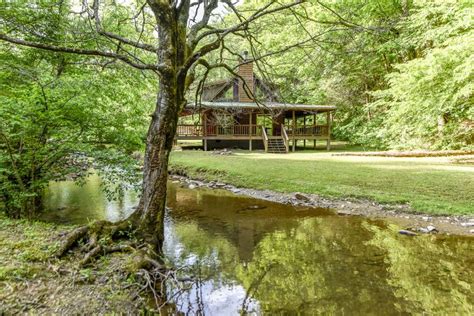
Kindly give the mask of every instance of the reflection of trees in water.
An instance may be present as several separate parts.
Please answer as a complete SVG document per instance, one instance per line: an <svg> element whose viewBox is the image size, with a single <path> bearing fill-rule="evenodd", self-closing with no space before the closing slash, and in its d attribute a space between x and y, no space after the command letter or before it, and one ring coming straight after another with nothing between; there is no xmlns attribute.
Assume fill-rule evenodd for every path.
<svg viewBox="0 0 474 316"><path fill-rule="evenodd" d="M50 221L77 224L86 224L94 220L106 220L117 221L126 217L132 212L137 200L135 192L123 190L113 196L116 200L110 199L112 196L107 196L102 187L102 180L96 172L83 179L83 183L79 183L71 181L50 182L48 187L44 194L44 206L46 211L40 215L42 219ZM123 185L118 185L117 188L121 189Z"/></svg>
<svg viewBox="0 0 474 316"><path fill-rule="evenodd" d="M236 196L226 191L200 190L179 189L174 185L169 185L168 190L168 205L171 209L169 216L180 222L186 221L195 223L199 230L204 230L216 236L221 236L237 248L239 260L250 261L255 247L264 236L276 230L291 230L298 226L301 218L330 213L326 210L304 209L296 209L291 206L249 198L244 196Z"/></svg>
<svg viewBox="0 0 474 316"><path fill-rule="evenodd" d="M432 314L440 313L447 314L474 314L474 293L473 289L474 279L473 267L474 267L473 242L472 238L453 237L419 236L415 238L407 238L403 236L399 236L393 231L397 228L385 230L373 226L368 228L375 234L369 244L377 247L386 252L385 260L389 274L388 283L393 287L394 295L409 302L403 306L403 311L418 313L422 311Z"/></svg>
<svg viewBox="0 0 474 316"><path fill-rule="evenodd" d="M239 261L237 248L224 238L220 237L214 236L203 230L194 222L187 222L189 223L176 224L174 228L174 233L178 238L180 243L183 247L177 252L175 252L173 264L179 267L185 267L195 269L195 276L197 271L202 277L210 277L215 275L216 271L221 271L225 267L230 267L238 263Z"/></svg>
<svg viewBox="0 0 474 316"><path fill-rule="evenodd" d="M234 313L239 310L241 302L245 299L245 290L238 282L235 277L235 270L241 263L239 256L238 245L233 244L226 238L218 234L213 234L205 230L193 220L175 224L171 233L173 235L168 241L173 240L167 247L168 256L172 258L172 264L182 271L181 277L189 278L185 285L189 290L180 295L176 301L177 309L191 315L198 314L204 314L210 311L209 305L225 295L231 299L230 306L219 306L218 314ZM251 310L255 307L250 302L247 307ZM172 296L177 288L170 290Z"/></svg>
<svg viewBox="0 0 474 316"><path fill-rule="evenodd" d="M261 309L269 313L291 313L296 312L323 313L368 313L377 310L390 309L395 299L385 281L386 273L380 254L372 247L363 246L371 235L366 231L355 228L355 232L350 230L349 221L315 218L302 220L298 227L289 232L276 232L269 235L261 241L255 250L253 260L246 266L238 266L236 276L247 289L254 287L253 283L262 273L266 273L259 283L253 295L259 301Z"/></svg>
<svg viewBox="0 0 474 316"><path fill-rule="evenodd" d="M359 217L345 217L331 216L315 217L286 214L283 209L270 216L263 211L252 214L232 212L241 207L240 203L201 195L198 201L188 192L185 197L197 210L191 214L184 209L175 217L174 234L182 247L175 255L175 262L187 267L187 273L198 277L186 305L194 310L205 310L210 303L208 292L239 285L245 293L241 296L234 295L233 300L238 300L238 310L255 309L255 298L258 302L259 309L270 314L317 313L373 314L378 311L385 314L405 312L452 312L456 309L462 313L472 312L472 289L472 247L468 241L453 238L440 241L428 236L412 238L398 235L397 231Z"/></svg>
<svg viewBox="0 0 474 316"><path fill-rule="evenodd" d="M203 230L195 223L177 224L175 231L184 247L178 258L181 263L189 262L189 258L194 258L194 272L198 269L202 277L215 280L215 286L228 285L237 282L241 283L248 293L241 303L244 311L250 304L250 297L258 299L262 310L270 312L315 311L327 312L342 310L340 306L352 306L356 290L361 298L376 300L382 299L392 301L391 292L387 290L374 289L374 283L385 284L384 267L371 266L370 271L377 272L368 279L364 275L364 268L366 252L358 247L354 247L352 243L361 245L369 236L368 232L357 230L358 238L347 232L350 221L343 223L335 218L312 218L301 220L299 225L290 229L274 231L266 235L255 248L252 260L247 262L238 257L238 244L234 245L222 236L217 237ZM367 306L368 311L374 306ZM363 267L355 267L359 263ZM344 299L345 303L339 302Z"/></svg>

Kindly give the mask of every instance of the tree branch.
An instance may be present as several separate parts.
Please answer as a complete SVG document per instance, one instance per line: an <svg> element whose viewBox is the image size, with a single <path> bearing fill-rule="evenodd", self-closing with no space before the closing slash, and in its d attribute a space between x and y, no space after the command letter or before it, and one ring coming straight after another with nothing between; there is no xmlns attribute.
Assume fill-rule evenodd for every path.
<svg viewBox="0 0 474 316"><path fill-rule="evenodd" d="M195 52L188 58L180 71L185 74L195 62L207 54L217 49L221 46L221 43L226 36L237 31L246 29L250 23L266 15L274 13L291 8L292 7L300 4L305 0L296 0L296 1L288 4L282 5L272 9L268 9L276 1L272 1L258 10L247 19L241 20L241 22L231 27L224 29L214 29L202 33L195 39L188 37L188 44L193 48L203 39L212 35L217 35L217 39L209 44L205 45ZM234 5L229 1L225 1L232 9Z"/></svg>
<svg viewBox="0 0 474 316"><path fill-rule="evenodd" d="M99 13L99 0L93 0L93 14L91 18L95 20L95 27L98 34L118 41L125 44L144 50L154 53L157 53L157 48L152 45L132 40L111 32L105 31L102 26Z"/></svg>
<svg viewBox="0 0 474 316"><path fill-rule="evenodd" d="M266 15L278 12L292 7L300 4L304 2L304 0L295 0L294 2L290 3L271 9L268 8L273 5L277 1L272 1L258 10L254 13L248 18L237 24L231 27L223 29L213 29L203 33L199 35L196 39L191 41L190 46L194 47L203 39L211 35L215 35L219 34L223 37L231 33L247 28L250 23ZM232 8L234 6L228 1L223 1Z"/></svg>
<svg viewBox="0 0 474 316"><path fill-rule="evenodd" d="M193 42L198 32L205 27L208 23L212 13L217 7L219 1L217 0L212 0L208 1L204 1L205 4L204 9L203 17L202 18L199 22L192 26L190 31L188 35L190 42ZM197 15L197 10L196 13Z"/></svg>
<svg viewBox="0 0 474 316"><path fill-rule="evenodd" d="M3 33L0 33L0 40L23 46L41 49L56 52L60 52L81 55L96 56L108 58L117 59L135 68L143 70L151 70L161 72L164 66L160 65L147 64L141 63L137 63L122 55L116 53L97 50L82 49L80 48L64 47L51 45L23 40L24 39L13 38Z"/></svg>

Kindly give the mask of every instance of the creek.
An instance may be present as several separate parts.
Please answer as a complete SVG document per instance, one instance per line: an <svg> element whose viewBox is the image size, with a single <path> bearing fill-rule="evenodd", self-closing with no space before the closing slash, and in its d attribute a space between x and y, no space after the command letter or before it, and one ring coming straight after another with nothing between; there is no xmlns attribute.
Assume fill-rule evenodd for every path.
<svg viewBox="0 0 474 316"><path fill-rule="evenodd" d="M188 314L235 315L243 312L253 314L378 314L393 315L417 313L442 314L474 314L474 239L468 236L434 235L405 236L398 233L400 227L383 220L376 220L355 216L340 216L327 209L296 207L236 195L224 190L182 188L177 182L168 184L168 211L165 218L165 256L184 276L192 279L185 290L168 285L169 296L174 298L176 309ZM51 183L45 197L46 212L42 215L43 220L61 223L84 224L96 219L119 220L132 212L138 197L133 193L127 191L119 201L109 202L100 189L100 178L93 174L82 187L68 181Z"/></svg>

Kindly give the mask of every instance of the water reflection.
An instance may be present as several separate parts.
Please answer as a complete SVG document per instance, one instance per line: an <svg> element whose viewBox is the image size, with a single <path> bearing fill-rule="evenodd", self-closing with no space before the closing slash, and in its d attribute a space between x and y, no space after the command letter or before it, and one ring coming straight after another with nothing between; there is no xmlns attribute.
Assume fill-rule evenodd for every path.
<svg viewBox="0 0 474 316"><path fill-rule="evenodd" d="M166 250L170 258L175 264L190 267L188 274L199 275L200 287L195 286L182 297L188 302L181 307L183 312L197 311L198 302L203 302L205 312L218 315L237 314L242 311L270 314L366 314L443 313L472 314L473 310L474 259L472 238L425 236L414 238L398 235L396 227L388 226L384 221L373 221L358 217L338 217L324 210L301 209L234 196L228 193L170 187L169 194L168 235ZM255 210L251 205L265 206Z"/></svg>
<svg viewBox="0 0 474 316"><path fill-rule="evenodd" d="M397 227L359 217L337 217L327 210L298 208L236 196L225 191L193 190L170 184L167 203L170 209L166 217L165 231L166 235L165 251L168 259L179 269L181 278L190 278L189 287L182 292L170 285L168 296L175 297L176 309L187 314L229 315L242 313L257 314L417 314L421 313L446 314L473 314L474 244L472 238L455 236L419 236L414 238L397 234ZM135 202L132 195L125 198L123 204L106 202L95 184L79 188L62 183L50 187L48 200L53 210L63 206L67 209L47 213L52 219L79 223L98 218L117 219L127 214Z"/></svg>
<svg viewBox="0 0 474 316"><path fill-rule="evenodd" d="M474 261L474 244L472 239L466 238L423 236L413 239L395 238L393 233L394 227L390 230L383 230L377 227L368 227L374 234L369 243L385 251L384 262L389 273L387 281L393 289L395 297L406 298L409 304L398 309L412 313L423 312L434 314L441 312L451 314L473 314L474 297L473 292L474 279L473 275Z"/></svg>
<svg viewBox="0 0 474 316"><path fill-rule="evenodd" d="M45 193L44 205L46 212L41 215L42 219L50 221L65 223L81 224L96 220L102 220L117 221L126 217L133 212L133 208L137 203L137 195L133 192L127 192L117 201L109 201L101 189L101 180L97 174L91 174L83 185L79 185L72 181L51 182L48 187Z"/></svg>

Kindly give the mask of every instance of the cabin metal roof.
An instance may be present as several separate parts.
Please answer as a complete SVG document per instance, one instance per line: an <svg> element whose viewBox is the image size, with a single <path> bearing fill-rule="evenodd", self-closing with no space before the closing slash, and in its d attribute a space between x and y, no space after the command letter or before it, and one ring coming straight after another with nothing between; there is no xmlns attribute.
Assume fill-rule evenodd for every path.
<svg viewBox="0 0 474 316"><path fill-rule="evenodd" d="M300 104L283 103L275 102L262 102L258 104L254 102L250 102L222 101L223 102L215 101L202 101L200 104L190 103L187 105L186 109L190 110L209 109L257 109L280 110L291 110L314 111L331 111L336 109L336 106L330 105L322 105Z"/></svg>

